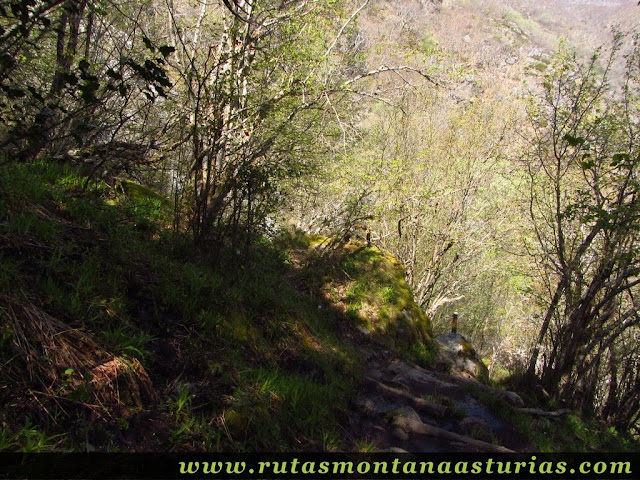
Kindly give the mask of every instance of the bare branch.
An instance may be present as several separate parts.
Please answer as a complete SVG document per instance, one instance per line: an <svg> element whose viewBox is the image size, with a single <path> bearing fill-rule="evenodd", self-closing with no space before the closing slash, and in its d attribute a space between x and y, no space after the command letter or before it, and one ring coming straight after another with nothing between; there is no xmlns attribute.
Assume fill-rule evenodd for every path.
<svg viewBox="0 0 640 480"><path fill-rule="evenodd" d="M452 298L446 297L440 297L431 305L429 309L429 313L431 316L435 315L436 311L441 307L447 304L459 301L464 299L465 297L464 295L460 295Z"/></svg>
<svg viewBox="0 0 640 480"><path fill-rule="evenodd" d="M239 0L232 0L234 1L227 0L223 0L223 2L228 11L234 15L237 19L245 23L255 23L250 17L250 16L240 4L243 3ZM245 13L244 17L239 11Z"/></svg>
<svg viewBox="0 0 640 480"><path fill-rule="evenodd" d="M383 73L388 72L394 72L407 71L411 72L416 73L424 78L431 83L437 86L442 86L430 76L426 74L422 71L416 68L408 66L397 66L391 67L383 65L378 68L359 75L348 80L344 82L344 86L348 86L362 79L373 76Z"/></svg>
<svg viewBox="0 0 640 480"><path fill-rule="evenodd" d="M359 8L355 10L349 18L342 26L331 44L325 53L325 57L328 57L342 35L347 26L354 20L357 16L368 4L370 0L366 0Z"/></svg>

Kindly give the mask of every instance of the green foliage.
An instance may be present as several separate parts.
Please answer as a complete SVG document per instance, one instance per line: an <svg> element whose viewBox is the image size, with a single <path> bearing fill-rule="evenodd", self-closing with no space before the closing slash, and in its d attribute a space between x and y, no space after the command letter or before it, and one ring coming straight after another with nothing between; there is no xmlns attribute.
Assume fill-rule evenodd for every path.
<svg viewBox="0 0 640 480"><path fill-rule="evenodd" d="M532 146L527 164L529 197L528 211L537 241L536 249L531 249L547 299L540 305L544 312L538 339L550 353L539 366L540 346L535 348L529 360L528 375L532 378L537 374L546 391L556 400L562 399L586 415L606 416L611 424L621 429L629 428L628 421L635 413L621 413L619 403L630 383L617 383L618 370L637 371L635 356L636 322L626 323L627 316L635 316L635 272L638 268L637 238L640 210L636 201L639 139L635 127L638 113L637 63L638 53L635 43L627 56L624 86L615 88L615 72L625 41L624 35L615 34L609 50L599 49L587 61L580 61L575 53L561 48L545 78L542 96L530 106L529 113L536 140ZM632 410L637 411L637 402L621 402Z"/></svg>
<svg viewBox="0 0 640 480"><path fill-rule="evenodd" d="M387 76L350 81L369 68L357 21L344 4L332 0L317 2L303 15L292 1L275 10L268 1L257 1L244 23L225 8L176 2L147 11L126 3L110 12L98 5L63 3L39 12L34 2L8 2L0 13L0 116L5 127L0 154L0 288L3 295L33 303L49 316L85 333L111 354L138 358L150 374L162 401L153 406L170 433L167 448L204 449L291 449L306 437L330 450L339 448L346 398L362 366L360 345L349 340L356 324L416 363L429 366L437 352L432 341L431 316L442 326L455 306L482 345L526 343L528 330L511 318L513 310L530 323L533 301L553 287L522 272L529 266L506 258L500 247L536 236L514 221L514 185L529 173L537 182L545 168L518 173L507 157L517 148L509 137L511 113L496 101L502 93L465 68L464 99L417 85L399 72L412 90L399 89ZM635 199L637 154L624 140L626 108L604 102L600 111L583 116L590 128L557 129L554 147L571 158L563 170L570 185L556 225L576 235L592 226L636 234L637 209L632 202L613 208L608 190L591 191L588 186L628 184ZM376 56L406 42L403 65L434 65L440 47L431 32L413 27L413 18L398 35L383 35ZM563 95L580 85L584 94L598 86L588 79L608 72L595 63L583 83L566 57L551 69L544 60L530 65ZM16 438L38 450L52 442L36 432L71 431L88 413L65 404L71 415L56 426L8 426L0 441L17 449ZM298 206L315 230L325 228L332 238L307 236L294 229L278 237L273 219L289 206L285 200L296 192L303 199ZM517 47L530 36L543 36L537 23L508 7L500 26ZM614 338L627 316L599 331L612 333L612 345L599 367L615 378L616 355L638 345L631 333ZM2 317L0 321L0 366L14 368L17 331ZM81 405L88 392L74 388L74 369L60 370L55 393ZM36 418L62 417L62 407L51 399L45 406L21 405ZM130 411L103 418L108 428L135 429ZM582 260L570 263L570 278L588 278L594 250ZM596 435L589 426L568 422L565 433L585 440ZM547 438L554 438L554 423L513 418L529 428L539 427ZM611 256L625 269L637 255L636 246ZM134 148L128 150L91 148L105 137ZM365 230L388 251L362 245ZM570 119L575 109L561 104L555 118ZM552 125L538 110L532 117L538 129ZM82 163L94 175L89 180L72 163ZM558 322L551 337L573 330ZM585 284L565 296L578 298L589 286ZM359 450L372 449L366 438L355 442ZM372 14L383 16L386 6L376 3ZM580 364L595 363L595 356L581 355ZM629 106L638 100L632 89L626 91ZM619 303L620 308L634 305L631 295ZM544 251L536 265L544 265L551 255ZM551 198L547 185L534 193ZM595 242L608 254L606 237ZM105 43L95 43L97 24ZM385 102L365 103L365 98L384 98ZM346 25L336 39L336 26ZM548 270L540 278L556 278Z"/></svg>
<svg viewBox="0 0 640 480"><path fill-rule="evenodd" d="M567 415L558 420L551 420L547 418L537 418L523 414L513 414L507 418L542 451L549 452L574 452L597 451L632 452L637 450L637 441L626 435L620 434L612 428L607 428L598 422L582 420L574 414Z"/></svg>
<svg viewBox="0 0 640 480"><path fill-rule="evenodd" d="M319 309L317 298L299 291L283 277L291 266L282 246L265 241L256 247L248 261L249 268L228 268L234 261L216 263L185 250L179 238L175 243L163 243L164 235L151 236L141 233L136 226L140 217L155 215L145 208L151 195L121 195L97 183L87 187L71 167L42 162L31 164L12 164L0 171L1 178L16 178L16 183L7 182L0 199L10 205L0 238L36 253L26 258L14 250L2 248L0 284L8 286L2 293L20 298L27 289L51 316L79 327L107 351L118 355L138 358L159 383L154 386L171 392L155 408L170 419L165 442L186 449L260 448L288 449L304 436L335 450L340 443L338 421L359 370L360 355L335 332L336 316L330 309ZM56 382L57 392L79 407L91 397L87 387L75 387L76 372L68 368ZM153 371L165 361L157 346L179 344L179 359L164 369L177 369L176 377ZM126 416L119 415L108 425L94 425L87 434L99 436L104 428L137 428ZM53 415L65 417L64 427L73 430L86 419L80 409L73 418L59 413L54 403L47 406ZM10 324L0 321L1 344L12 346L15 340ZM240 424L234 431L233 412L264 433L261 440ZM13 423L3 433L6 443L15 444L16 438L26 438ZM229 389L231 385L238 392L229 403L222 405L217 388ZM10 367L16 360L11 349L2 348L1 365ZM72 447L87 440L60 436L59 448ZM206 399L193 386L193 379L212 385ZM60 432L49 425L38 425L48 438ZM98 440L91 440L91 448L117 448L112 443L107 447ZM29 433L32 443L46 449L49 442L37 441L35 434ZM160 232L166 223L166 217L159 216L154 228ZM180 372L187 372L188 380L177 382ZM317 240L312 238L299 245L310 246ZM32 203L35 196L42 204Z"/></svg>
<svg viewBox="0 0 640 480"><path fill-rule="evenodd" d="M346 300L350 303L355 303L360 302L363 298L366 291L366 286L362 283L357 282L353 282L349 288L346 293Z"/></svg>
<svg viewBox="0 0 640 480"><path fill-rule="evenodd" d="M362 309L362 305L359 301L348 305L345 313L347 318L355 323L359 323L360 317L360 310Z"/></svg>
<svg viewBox="0 0 640 480"><path fill-rule="evenodd" d="M532 71L532 69L534 74L538 74L545 73L548 67L548 64L544 62L540 61L536 61L532 63L531 63L526 66L527 70Z"/></svg>
<svg viewBox="0 0 640 480"><path fill-rule="evenodd" d="M380 289L379 294L383 304L393 304L397 299L398 292L394 290L391 286L385 286Z"/></svg>
<svg viewBox="0 0 640 480"><path fill-rule="evenodd" d="M376 447L374 442L369 440L365 438L360 438L362 439L357 439L354 443L354 448L356 452L367 453L371 453L377 451Z"/></svg>
<svg viewBox="0 0 640 480"><path fill-rule="evenodd" d="M425 34L422 39L421 47L421 51L425 54L431 54L437 49L439 44L437 40L430 35L429 34Z"/></svg>
<svg viewBox="0 0 640 480"><path fill-rule="evenodd" d="M628 452L638 451L637 440L627 433L620 433L596 420L586 420L573 413L559 417L549 417L533 415L517 411L503 400L492 393L474 388L472 393L483 402L493 413L512 424L516 429L522 433L542 452L574 452L597 451ZM542 405L548 409L555 410L555 405Z"/></svg>
<svg viewBox="0 0 640 480"><path fill-rule="evenodd" d="M238 400L232 409L225 412L225 422L230 431L232 438L244 449L254 450L261 449L280 450L291 444L291 440L303 434L319 441L326 437L328 431L337 427L333 420L334 412L346 407L335 399L343 398L345 385L336 384L328 385L320 385L302 376L283 374L275 370L260 370L242 373L240 377L242 387L235 394ZM330 410L326 405L334 405Z"/></svg>
<svg viewBox="0 0 640 480"><path fill-rule="evenodd" d="M187 448L195 446L205 451L220 451L223 441L223 432L216 423L215 418L194 410L192 401L193 393L190 386L183 384L178 386L178 393L168 399L167 406L174 420L175 426L172 430L170 439L173 444L183 446Z"/></svg>
<svg viewBox="0 0 640 480"><path fill-rule="evenodd" d="M147 345L156 338L150 333L138 330L129 323L123 322L113 326L108 326L101 331L101 336L106 344L116 353L121 354L126 354L137 358L144 364L152 354Z"/></svg>
<svg viewBox="0 0 640 480"><path fill-rule="evenodd" d="M28 420L23 427L14 433L10 433L5 424L0 426L0 451L5 452L13 452L34 453L55 451L60 446L61 440L64 435L48 435L34 427Z"/></svg>

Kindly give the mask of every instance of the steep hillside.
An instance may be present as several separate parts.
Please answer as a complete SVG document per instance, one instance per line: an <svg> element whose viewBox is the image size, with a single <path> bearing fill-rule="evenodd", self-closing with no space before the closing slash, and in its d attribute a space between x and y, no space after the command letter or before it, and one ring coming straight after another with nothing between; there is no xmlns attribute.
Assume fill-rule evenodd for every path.
<svg viewBox="0 0 640 480"><path fill-rule="evenodd" d="M419 68L432 68L435 75L459 73L459 78L446 85L460 101L483 97L490 98L503 98L522 94L526 88L522 82L531 82L545 70L551 56L562 40L568 40L571 47L586 54L601 46L610 44L612 27L633 34L640 20L640 9L635 2L624 1L486 0L479 2L452 0L440 2L376 0L372 2L358 22L363 41L360 48L367 52L366 58L372 68L385 64L399 65L409 63Z"/></svg>
<svg viewBox="0 0 640 480"><path fill-rule="evenodd" d="M242 261L196 251L165 223L167 203L150 190L130 184L113 189L104 184L88 183L73 167L45 162L4 167L0 176L0 288L0 362L0 402L11 407L0 411L0 451L106 451L385 450L393 447L411 450L493 451L567 448L566 437L575 438L573 448L624 446L613 434L596 439L593 430L569 416L554 426L536 412L518 411L523 401L515 394L498 391L478 382L432 370L438 347L432 338L430 321L415 303L398 262L386 252L354 240L334 249L328 239L290 232L265 242ZM551 436L538 437L534 433L542 421ZM577 438L577 427L588 436Z"/></svg>
<svg viewBox="0 0 640 480"><path fill-rule="evenodd" d="M117 30L129 12L103 19L113 41L99 66L78 57L69 66L61 42L57 57L19 48L21 73L2 89L2 109L14 118L15 149L0 151L0 405L0 451L374 451L637 450L637 441L595 421L586 422L540 388L519 384L517 374L500 385L483 365L482 355L513 354L520 370L541 316L531 300L547 286L530 281L532 258L510 263L509 241L530 233L520 222L518 182L506 178L517 169L515 137L527 136L518 116L521 95L539 81L562 37L583 51L607 41L602 24L635 26L640 10L633 2L589 2L370 0L356 22L347 12L333 18L333 4L309 19L265 9L265 44L254 44L251 19L225 1L207 18L209 2L163 11L174 20L136 41L152 59L128 60L129 80L111 68L136 42L118 42L140 32ZM70 28L72 51L84 41L89 52L97 9L73 26L62 11L58 39ZM458 305L482 340L482 348L455 332L448 333L450 314ZM281 226L290 209L304 212L327 237ZM187 42L164 43L191 22L208 27ZM46 82L20 84L44 66L52 70ZM61 94L55 113L42 105L46 94ZM292 207L284 199L294 191L308 200ZM50 17L40 19L43 38L52 33ZM413 84L417 68L429 78L419 86ZM298 38L309 40L308 50L292 48ZM226 60L213 67L213 51ZM197 41L213 34L205 49ZM136 86L139 103L132 101L132 85ZM238 33L234 41L221 24ZM112 94L126 103L114 107ZM33 121L20 120L30 110Z"/></svg>
<svg viewBox="0 0 640 480"><path fill-rule="evenodd" d="M319 240L300 235L275 239L255 248L250 259L217 258L216 252L197 252L167 225L167 203L151 190L130 183L111 188L104 184L88 183L73 167L46 162L2 168L0 180L0 337L1 345L0 402L12 408L0 410L0 450L40 451L58 449L86 451L348 449L341 425L348 414L347 400L357 388L371 335L398 352L426 365L434 351L429 320L415 304L397 262L380 250L351 243L339 250L326 251Z"/></svg>

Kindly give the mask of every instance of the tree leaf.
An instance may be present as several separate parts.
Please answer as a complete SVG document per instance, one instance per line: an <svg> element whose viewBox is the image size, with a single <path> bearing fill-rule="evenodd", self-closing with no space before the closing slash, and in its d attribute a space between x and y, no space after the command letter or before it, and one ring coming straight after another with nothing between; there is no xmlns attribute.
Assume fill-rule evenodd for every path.
<svg viewBox="0 0 640 480"><path fill-rule="evenodd" d="M597 164L591 159L589 159L587 158L581 162L581 167L585 170L591 170L596 167Z"/></svg>
<svg viewBox="0 0 640 480"><path fill-rule="evenodd" d="M575 147L584 145L586 143L586 139L583 137L575 137L569 134L565 134L563 138L571 146Z"/></svg>
<svg viewBox="0 0 640 480"><path fill-rule="evenodd" d="M619 165L630 161L630 155L626 153L616 153L618 154L614 154L612 158L612 162L613 166L619 166Z"/></svg>
<svg viewBox="0 0 640 480"><path fill-rule="evenodd" d="M164 45L160 47L159 48L159 52L164 56L162 57L166 58L174 52L176 51L175 47L168 45Z"/></svg>
<svg viewBox="0 0 640 480"><path fill-rule="evenodd" d="M153 44L149 38L145 36L143 36L142 40L146 48L153 52L155 52L155 48Z"/></svg>

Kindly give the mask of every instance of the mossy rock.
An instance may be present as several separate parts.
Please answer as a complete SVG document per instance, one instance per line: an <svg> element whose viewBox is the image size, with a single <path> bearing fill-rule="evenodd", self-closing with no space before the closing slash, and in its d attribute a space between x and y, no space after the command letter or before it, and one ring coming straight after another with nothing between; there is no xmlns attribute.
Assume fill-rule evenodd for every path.
<svg viewBox="0 0 640 480"><path fill-rule="evenodd" d="M345 320L368 335L373 335L379 343L395 349L421 364L429 363L427 360L436 349L433 339L431 320L424 311L415 301L413 292L407 281L402 263L389 252L376 246L367 246L366 242L353 239L338 247L329 254L323 255L317 251L331 242L329 238L307 235L307 242L297 242L297 245L306 244L313 261L307 264L307 277L320 280L321 294L341 316Z"/></svg>
<svg viewBox="0 0 640 480"><path fill-rule="evenodd" d="M347 276L346 283L348 293L345 300L351 305L357 304L359 319L362 325L370 331L381 336L389 337L394 346L401 349L409 349L418 344L431 344L433 335L430 319L414 299L413 293L405 278L405 273L401 262L388 252L377 247L367 247L356 242L352 242L345 247L345 251L340 263L341 268Z"/></svg>
<svg viewBox="0 0 640 480"><path fill-rule="evenodd" d="M469 378L473 378L483 383L488 383L489 379L489 373L488 369L469 341L464 337L456 332L438 335L435 339L439 347L436 363L440 368L453 374Z"/></svg>
<svg viewBox="0 0 640 480"><path fill-rule="evenodd" d="M126 195L138 200L152 200L159 201L164 207L171 207L169 200L151 188L129 180L123 179L120 183L122 189Z"/></svg>

